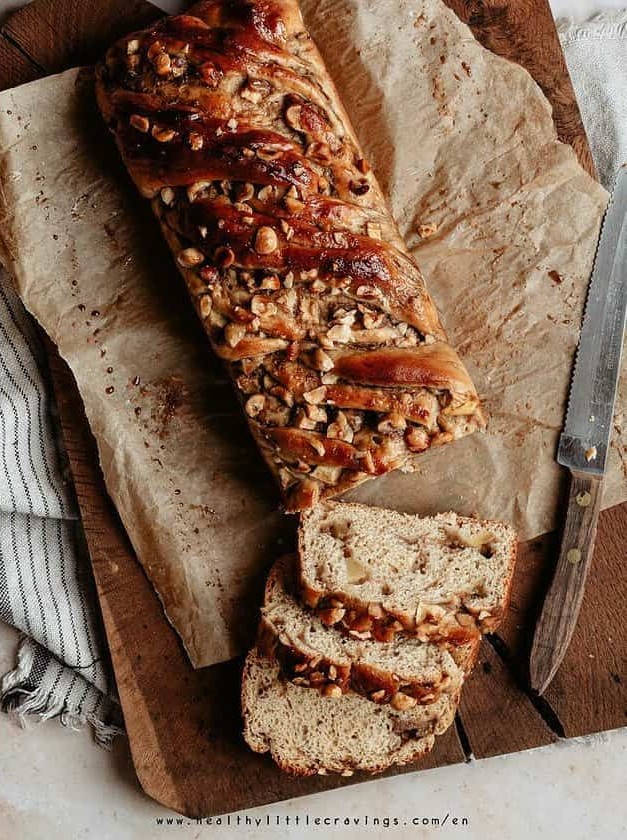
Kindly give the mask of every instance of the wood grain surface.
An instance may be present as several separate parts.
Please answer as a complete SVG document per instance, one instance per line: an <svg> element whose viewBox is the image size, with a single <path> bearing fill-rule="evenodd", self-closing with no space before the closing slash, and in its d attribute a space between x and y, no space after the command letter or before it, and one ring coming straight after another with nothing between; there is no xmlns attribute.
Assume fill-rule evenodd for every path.
<svg viewBox="0 0 627 840"><path fill-rule="evenodd" d="M268 757L251 754L241 740L238 697L240 663L236 661L197 671L192 670L176 635L163 615L159 601L137 562L104 486L93 441L71 372L50 347L51 366L68 455L84 525L133 757L141 785L149 795L175 810L193 816L231 811L361 781L363 777L294 780L278 772ZM471 754L478 758L541 746L562 737L614 728L627 723L626 663L627 643L623 629L627 584L624 566L627 537L627 504L601 514L594 564L577 629L562 667L543 699L528 691L527 661L538 611L557 559L555 534L522 545L514 583L511 610L499 634L483 642L479 663L466 685L457 726L439 739L435 751L414 770L462 761ZM160 13L143 1L36 0L8 20L0 38L0 89L95 59L118 33L142 26ZM544 90L552 104L560 137L574 146L584 166L592 172L591 157L549 9L546 0L476 1L446 0L488 48L525 66Z"/></svg>

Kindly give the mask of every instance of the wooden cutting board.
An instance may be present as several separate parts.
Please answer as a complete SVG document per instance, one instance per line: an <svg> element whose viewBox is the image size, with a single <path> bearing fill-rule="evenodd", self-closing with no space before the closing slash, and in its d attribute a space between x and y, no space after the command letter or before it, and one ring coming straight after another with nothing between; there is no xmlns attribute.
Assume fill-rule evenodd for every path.
<svg viewBox="0 0 627 840"><path fill-rule="evenodd" d="M194 672L176 636L164 616L157 597L138 564L104 486L94 444L71 372L50 346L50 360L64 438L84 526L135 767L145 793L174 810L195 817L242 809L361 781L365 777L294 779L279 773L269 758L251 753L241 740L238 697L240 662L235 661ZM433 753L413 770L538 747L558 739L627 725L625 604L627 600L627 503L601 515L595 560L576 633L565 661L543 700L527 691L527 663L534 622L555 562L555 535L547 535L522 546L508 620L497 636L484 640L478 665L467 684L456 726L439 740ZM160 12L142 0L36 0L10 18L0 32L0 89L95 60L116 36L154 20ZM486 47L526 67L551 101L560 138L573 145L584 167L593 172L593 163L548 3L541 0L446 0Z"/></svg>

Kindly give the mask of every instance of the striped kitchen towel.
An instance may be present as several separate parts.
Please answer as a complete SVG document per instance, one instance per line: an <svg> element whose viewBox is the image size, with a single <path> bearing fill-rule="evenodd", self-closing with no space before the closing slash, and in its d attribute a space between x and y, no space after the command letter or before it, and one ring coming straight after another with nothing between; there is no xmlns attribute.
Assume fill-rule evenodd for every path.
<svg viewBox="0 0 627 840"><path fill-rule="evenodd" d="M56 440L53 405L51 401L45 354L36 329L13 289L8 276L0 268L0 619L21 630L16 666L0 681L0 703L23 722L29 714L44 719L59 715L62 722L71 726L92 723L97 741L106 746L119 728L120 714L97 613L89 560L82 544L82 534L70 488L63 480Z"/></svg>

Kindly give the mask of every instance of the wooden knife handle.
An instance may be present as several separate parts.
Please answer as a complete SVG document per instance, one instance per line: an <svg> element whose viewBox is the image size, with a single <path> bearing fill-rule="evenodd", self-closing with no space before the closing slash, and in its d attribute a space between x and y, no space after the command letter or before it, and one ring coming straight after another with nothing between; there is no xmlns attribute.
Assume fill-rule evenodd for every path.
<svg viewBox="0 0 627 840"><path fill-rule="evenodd" d="M580 609L587 575L593 553L602 494L602 479L576 473L571 473L567 512L556 570L536 628L530 662L531 687L542 694L553 678L564 657L572 636Z"/></svg>

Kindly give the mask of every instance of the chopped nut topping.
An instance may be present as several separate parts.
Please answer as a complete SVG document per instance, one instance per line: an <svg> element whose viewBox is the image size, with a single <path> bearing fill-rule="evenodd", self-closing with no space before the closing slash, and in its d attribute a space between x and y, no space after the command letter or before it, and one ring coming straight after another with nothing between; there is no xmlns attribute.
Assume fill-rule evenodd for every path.
<svg viewBox="0 0 627 840"><path fill-rule="evenodd" d="M327 331L327 336L331 341L341 343L347 343L350 341L352 333L349 324L336 324Z"/></svg>
<svg viewBox="0 0 627 840"><path fill-rule="evenodd" d="M281 282L277 275L268 275L262 279L259 289L266 290L275 291L281 289Z"/></svg>
<svg viewBox="0 0 627 840"><path fill-rule="evenodd" d="M421 452L425 450L429 447L429 436L425 429L417 426L410 426L405 433L405 441L411 452Z"/></svg>
<svg viewBox="0 0 627 840"><path fill-rule="evenodd" d="M231 347L235 347L244 337L246 333L246 328L243 324L235 323L231 323L226 326L224 331L226 343Z"/></svg>
<svg viewBox="0 0 627 840"><path fill-rule="evenodd" d="M153 62L156 74L162 76L166 76L170 73L171 67L171 59L168 53L163 52L157 55Z"/></svg>
<svg viewBox="0 0 627 840"><path fill-rule="evenodd" d="M154 59L163 51L163 47L160 42L156 39L150 46L147 51L147 56L150 61Z"/></svg>
<svg viewBox="0 0 627 840"><path fill-rule="evenodd" d="M468 613L461 612L456 614L457 623L464 627L475 627L475 621L473 616Z"/></svg>
<svg viewBox="0 0 627 840"><path fill-rule="evenodd" d="M171 206L174 202L175 198L175 194L174 190L170 187L163 187L160 192L160 196L163 203L167 206Z"/></svg>
<svg viewBox="0 0 627 840"><path fill-rule="evenodd" d="M323 624L330 626L336 624L344 618L346 611L345 609L335 607L330 609L320 611L318 616Z"/></svg>
<svg viewBox="0 0 627 840"><path fill-rule="evenodd" d="M147 117L138 114L134 114L130 116L129 122L132 127L139 131L143 133L147 133L150 128L150 123Z"/></svg>
<svg viewBox="0 0 627 840"><path fill-rule="evenodd" d="M155 139L159 142L164 143L169 142L175 137L176 133L174 129L163 127L159 127L154 125L151 132L154 139Z"/></svg>
<svg viewBox="0 0 627 840"><path fill-rule="evenodd" d="M257 105L262 99L270 93L271 87L269 83L263 80L252 79L248 79L240 91L240 97Z"/></svg>
<svg viewBox="0 0 627 840"><path fill-rule="evenodd" d="M186 190L187 198L192 204L200 194L204 191L210 188L212 183L211 181L197 181L188 186Z"/></svg>
<svg viewBox="0 0 627 840"><path fill-rule="evenodd" d="M331 664L328 669L327 675L330 680L335 680L337 676L337 670L335 666Z"/></svg>
<svg viewBox="0 0 627 840"><path fill-rule="evenodd" d="M126 46L127 54L130 55L138 52L140 45L139 39L132 39L128 41Z"/></svg>
<svg viewBox="0 0 627 840"><path fill-rule="evenodd" d="M245 407L246 412L250 417L254 418L263 410L265 403L265 396L261 394L252 395L246 402Z"/></svg>
<svg viewBox="0 0 627 840"><path fill-rule="evenodd" d="M309 404L304 407L305 413L310 419L316 423L326 423L328 419L327 413L325 409L320 407L317 405L311 405Z"/></svg>
<svg viewBox="0 0 627 840"><path fill-rule="evenodd" d="M369 696L371 700L377 703L381 703L385 700L386 694L385 689L380 689L372 692Z"/></svg>
<svg viewBox="0 0 627 840"><path fill-rule="evenodd" d="M326 397L327 390L326 386L322 386L315 389L308 391L303 394L305 401L313 405L317 405L324 401Z"/></svg>
<svg viewBox="0 0 627 840"><path fill-rule="evenodd" d="M296 415L294 422L295 427L301 429L311 431L316 429L316 421L311 419L305 412L303 409L299 409Z"/></svg>
<svg viewBox="0 0 627 840"><path fill-rule="evenodd" d="M273 199L277 196L277 188L272 185L268 185L261 188L258 193L258 197L260 201L264 202L269 201Z"/></svg>
<svg viewBox="0 0 627 840"><path fill-rule="evenodd" d="M323 164L328 164L332 159L331 150L327 144L320 142L312 142L307 148L306 153L308 158Z"/></svg>
<svg viewBox="0 0 627 840"><path fill-rule="evenodd" d="M372 286L366 285L360 285L356 291L357 296L372 300L381 297L381 293L378 288Z"/></svg>
<svg viewBox="0 0 627 840"><path fill-rule="evenodd" d="M301 110L301 105L290 105L285 112L285 120L288 126L298 131L302 131L302 127L300 122Z"/></svg>
<svg viewBox="0 0 627 840"><path fill-rule="evenodd" d="M273 228L267 226L263 226L258 229L255 239L255 251L261 255L267 255L272 253L278 249L278 238L276 233Z"/></svg>
<svg viewBox="0 0 627 840"><path fill-rule="evenodd" d="M238 121L234 118L230 118L227 123L227 126L230 130L235 131L238 127Z"/></svg>
<svg viewBox="0 0 627 840"><path fill-rule="evenodd" d="M188 140L190 147L193 151L198 151L202 149L204 144L204 140L201 134L194 132L190 132Z"/></svg>
<svg viewBox="0 0 627 840"><path fill-rule="evenodd" d="M203 266L199 273L200 277L208 284L213 283L219 279L219 274L217 270L212 266Z"/></svg>
<svg viewBox="0 0 627 840"><path fill-rule="evenodd" d="M205 294L200 297L199 304L199 310L200 314L203 319L207 318L211 312L212 308L212 301L210 295Z"/></svg>
<svg viewBox="0 0 627 840"><path fill-rule="evenodd" d="M196 248L187 248L178 253L177 262L183 267L190 268L200 265L205 259L204 254Z"/></svg>
<svg viewBox="0 0 627 840"><path fill-rule="evenodd" d="M374 602L370 602L368 606L368 614L373 618L379 620L385 618L385 612L381 604Z"/></svg>
<svg viewBox="0 0 627 840"><path fill-rule="evenodd" d="M398 692L392 697L391 704L393 708L398 711L404 711L412 708L417 705L417 699L402 692Z"/></svg>
<svg viewBox="0 0 627 840"><path fill-rule="evenodd" d="M391 433L404 431L406 427L406 420L402 414L395 412L387 415L378 423L377 428L378 431L383 434L391 434Z"/></svg>
<svg viewBox="0 0 627 840"><path fill-rule="evenodd" d="M305 207L305 203L297 198L292 197L288 195L285 198L285 205L288 211L292 214L297 214L301 212Z"/></svg>
<svg viewBox="0 0 627 840"><path fill-rule="evenodd" d="M264 316L270 316L275 315L277 311L277 307L272 301L268 301L264 296L256 295L251 299L250 309L255 315Z"/></svg>
<svg viewBox="0 0 627 840"><path fill-rule="evenodd" d="M240 184L236 189L236 196L239 202L246 202L254 197L254 187L251 183L245 182L247 183Z"/></svg>
<svg viewBox="0 0 627 840"><path fill-rule="evenodd" d="M316 369L324 372L329 371L334 367L333 359L323 350L317 347L312 354L312 364Z"/></svg>

